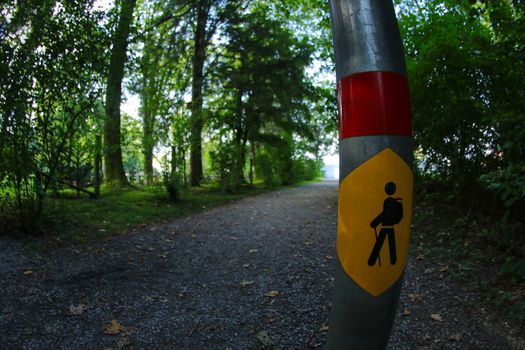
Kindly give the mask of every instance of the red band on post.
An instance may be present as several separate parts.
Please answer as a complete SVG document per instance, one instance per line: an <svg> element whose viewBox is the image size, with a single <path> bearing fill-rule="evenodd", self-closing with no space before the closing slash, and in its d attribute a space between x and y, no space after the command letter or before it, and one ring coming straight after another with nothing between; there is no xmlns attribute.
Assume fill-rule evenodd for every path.
<svg viewBox="0 0 525 350"><path fill-rule="evenodd" d="M391 72L365 72L351 75L341 79L338 83L338 102L340 139L357 136L382 135L397 135L412 136L411 116L408 81L404 75Z"/></svg>

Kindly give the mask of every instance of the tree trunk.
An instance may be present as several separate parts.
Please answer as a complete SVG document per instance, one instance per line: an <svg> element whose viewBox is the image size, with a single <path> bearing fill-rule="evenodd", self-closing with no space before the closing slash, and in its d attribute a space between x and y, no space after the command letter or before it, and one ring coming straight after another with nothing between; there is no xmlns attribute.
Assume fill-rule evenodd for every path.
<svg viewBox="0 0 525 350"><path fill-rule="evenodd" d="M173 174L179 172L178 166L177 155L177 146L174 142L171 146L171 150L170 169L170 173Z"/></svg>
<svg viewBox="0 0 525 350"><path fill-rule="evenodd" d="M101 176L100 172L101 158L101 154L102 142L101 137L98 133L95 137L95 149L94 170L95 174L94 181L94 189L95 197L98 198L100 197L100 192Z"/></svg>
<svg viewBox="0 0 525 350"><path fill-rule="evenodd" d="M253 140L251 140L250 143L251 152L250 167L250 185L254 186L253 185L255 170L255 161L256 153L255 144Z"/></svg>
<svg viewBox="0 0 525 350"><path fill-rule="evenodd" d="M154 122L153 117L149 110L147 110L147 104L144 104L143 109L143 137L142 141L144 160L144 180L146 184L152 184L153 176L153 151L154 147L153 132L153 124Z"/></svg>
<svg viewBox="0 0 525 350"><path fill-rule="evenodd" d="M203 70L205 59L205 53L207 44L206 35L206 26L208 19L209 9L209 5L199 2L197 6L197 21L194 36L194 47L192 81L192 92L191 117L190 122L191 126L190 147L190 170L191 186L199 186L203 176L202 153L202 131L204 123L202 109L203 100L202 91L204 77Z"/></svg>
<svg viewBox="0 0 525 350"><path fill-rule="evenodd" d="M104 129L105 167L106 182L111 186L120 186L128 184L128 182L124 171L122 157L120 127L121 121L120 108L122 92L122 82L128 42L128 38L134 10L136 4L136 0L122 0L119 22L113 38L113 46L111 50L111 55L106 93L106 103Z"/></svg>
<svg viewBox="0 0 525 350"><path fill-rule="evenodd" d="M183 181L184 187L187 187L188 185L187 180L186 161L186 152L185 148L181 146L179 149L180 161L180 163L182 166Z"/></svg>
<svg viewBox="0 0 525 350"><path fill-rule="evenodd" d="M235 165L235 169L233 169L235 172L235 183L237 186L241 185L245 182L244 177L245 154L246 136L246 126L244 122L243 108L243 104L242 99L244 92L242 87L239 83L237 86L236 112L236 118L237 120L235 141L237 149L239 156L236 160Z"/></svg>

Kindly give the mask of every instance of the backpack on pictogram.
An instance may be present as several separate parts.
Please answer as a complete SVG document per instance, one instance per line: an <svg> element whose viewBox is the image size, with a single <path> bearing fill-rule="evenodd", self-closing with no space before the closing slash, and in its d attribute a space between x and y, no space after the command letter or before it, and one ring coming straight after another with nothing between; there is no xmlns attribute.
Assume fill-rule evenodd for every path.
<svg viewBox="0 0 525 350"><path fill-rule="evenodd" d="M395 224L399 224L403 217L403 208L402 199L400 198L395 198L395 202L392 203L392 209L391 207L393 223Z"/></svg>

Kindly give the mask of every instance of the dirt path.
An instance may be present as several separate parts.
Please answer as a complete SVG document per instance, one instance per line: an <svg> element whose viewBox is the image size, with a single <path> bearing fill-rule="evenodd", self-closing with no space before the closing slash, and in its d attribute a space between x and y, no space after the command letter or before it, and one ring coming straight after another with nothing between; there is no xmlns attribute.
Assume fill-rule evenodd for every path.
<svg viewBox="0 0 525 350"><path fill-rule="evenodd" d="M0 237L0 349L6 349L230 349L257 349L272 342L276 349L297 349L322 348L325 340L335 260L335 238L337 214L337 184L332 181L284 190L250 198L169 224L149 227L103 243L64 248L42 255L32 253L10 239ZM487 323L491 317L465 303L470 295L449 281L445 267L434 263L414 249L406 275L404 288L390 349L519 349L506 338L517 340L503 324L495 328ZM118 322L107 328L113 319Z"/></svg>

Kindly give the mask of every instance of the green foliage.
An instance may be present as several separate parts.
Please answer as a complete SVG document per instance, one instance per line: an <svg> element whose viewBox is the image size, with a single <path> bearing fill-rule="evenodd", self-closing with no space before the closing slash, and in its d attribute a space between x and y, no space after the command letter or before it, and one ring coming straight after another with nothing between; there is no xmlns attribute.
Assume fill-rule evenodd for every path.
<svg viewBox="0 0 525 350"><path fill-rule="evenodd" d="M271 156L264 152L257 157L256 166L256 172L262 179L267 187L273 187L281 180L277 178L274 166L272 161Z"/></svg>
<svg viewBox="0 0 525 350"><path fill-rule="evenodd" d="M400 22L405 44L413 107L415 135L415 143L422 171L436 174L441 178L461 186L475 183L480 176L485 174L484 180L503 183L490 185L501 193L501 187L507 186L506 176L521 168L525 136L522 126L525 121L524 91L511 88L525 79L525 71L516 68L516 62L522 60L524 49L523 42L524 16L523 5L506 2L456 2L433 0L423 4L405 1L400 4ZM513 192L520 185L514 182Z"/></svg>
<svg viewBox="0 0 525 350"><path fill-rule="evenodd" d="M413 107L415 147L422 152L425 162L425 171L433 171L458 183L464 184L478 177L486 156L495 147L495 132L489 121L491 82L490 76L491 62L486 59L486 55L490 50L490 32L480 21L473 19L463 13L457 4L446 9L441 1L429 1L419 7L415 13L404 14L401 18L401 26L405 42L408 69Z"/></svg>
<svg viewBox="0 0 525 350"><path fill-rule="evenodd" d="M3 161L0 165L0 178L14 193L16 201L3 199L3 206L14 205L13 211L17 211L22 226L35 223L41 211L43 195L67 169L71 155L80 155L72 150L82 146L74 141L74 134L87 126L98 91L96 82L105 69L106 46L105 33L98 23L102 21L103 14L92 9L92 1L37 1L14 2L2 9L2 34L0 40L0 54L2 61L0 68L0 157Z"/></svg>
<svg viewBox="0 0 525 350"><path fill-rule="evenodd" d="M311 159L304 157L302 157L294 161L294 168L293 172L294 174L294 178L300 181L309 181L314 180L322 176L321 167L322 169L322 160L317 160Z"/></svg>
<svg viewBox="0 0 525 350"><path fill-rule="evenodd" d="M488 173L482 176L481 178L488 188L495 191L508 209L515 210L522 213L525 206L525 163L512 164L505 168Z"/></svg>
<svg viewBox="0 0 525 350"><path fill-rule="evenodd" d="M414 138L419 170L425 178L444 183L452 200L457 203L463 203L474 212L484 207L493 209L483 212L495 226L474 231L475 239L491 239L506 257L502 269L518 279L522 278L522 265L525 254L522 248L525 243L522 233L525 196L525 90L519 88L525 79L525 72L522 68L525 51L525 7L523 2L499 1L464 1L460 2L436 0L421 2L408 0L399 2L400 23L405 45L414 117ZM477 198L468 204L473 190Z"/></svg>
<svg viewBox="0 0 525 350"><path fill-rule="evenodd" d="M266 186L270 187L282 185L290 185L304 181L309 181L320 177L321 173L322 161L309 158L301 154L297 156L293 155L293 149L286 145L279 147L260 147L257 153L255 164L256 175L264 182Z"/></svg>
<svg viewBox="0 0 525 350"><path fill-rule="evenodd" d="M242 185L244 178L244 165L241 161L241 150L239 146L230 141L219 142L214 150L210 151L210 155L212 164L212 170L221 188L224 193L233 193Z"/></svg>
<svg viewBox="0 0 525 350"><path fill-rule="evenodd" d="M143 155L142 148L142 135L140 125L140 123L129 115L123 114L122 117L121 141L122 151L124 170L129 177L130 181L139 181L142 170Z"/></svg>

